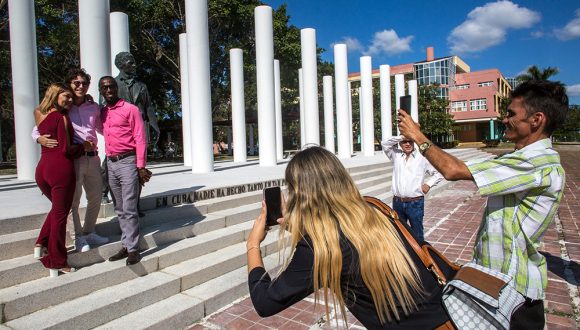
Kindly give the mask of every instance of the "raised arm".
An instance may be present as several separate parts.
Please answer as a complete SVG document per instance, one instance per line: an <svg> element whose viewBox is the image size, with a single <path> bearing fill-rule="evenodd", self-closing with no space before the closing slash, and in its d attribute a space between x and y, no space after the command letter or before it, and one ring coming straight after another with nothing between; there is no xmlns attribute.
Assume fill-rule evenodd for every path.
<svg viewBox="0 0 580 330"><path fill-rule="evenodd" d="M451 181L462 180L473 180L472 175L465 163L456 157L450 154L445 152L437 146L433 145L424 153L424 156L433 166L437 170L442 174L444 178ZM419 127L405 111L399 110L398 113L399 125L399 129L402 135L413 141L418 145L420 145L426 142L432 144L432 142L421 132Z"/></svg>

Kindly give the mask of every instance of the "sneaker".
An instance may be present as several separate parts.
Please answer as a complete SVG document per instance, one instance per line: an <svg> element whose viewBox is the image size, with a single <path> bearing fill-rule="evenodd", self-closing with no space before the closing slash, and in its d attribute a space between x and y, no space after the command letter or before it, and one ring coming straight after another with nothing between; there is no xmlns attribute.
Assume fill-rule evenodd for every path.
<svg viewBox="0 0 580 330"><path fill-rule="evenodd" d="M92 246L97 245L101 245L109 242L109 240L107 237L103 237L99 235L94 232L88 234L83 236L83 237L88 244Z"/></svg>
<svg viewBox="0 0 580 330"><path fill-rule="evenodd" d="M86 252L90 250L90 247L84 236L80 236L75 239L75 247L77 252Z"/></svg>

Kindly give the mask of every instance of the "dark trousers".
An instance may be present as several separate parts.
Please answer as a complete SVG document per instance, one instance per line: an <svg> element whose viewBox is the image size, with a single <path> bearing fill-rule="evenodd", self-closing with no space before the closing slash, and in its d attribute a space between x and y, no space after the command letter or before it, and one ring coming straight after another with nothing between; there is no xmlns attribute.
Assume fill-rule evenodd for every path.
<svg viewBox="0 0 580 330"><path fill-rule="evenodd" d="M424 229L423 225L424 209L424 197L418 200L407 202L403 202L399 199L395 197L393 200L393 208L397 213L399 217L402 222L408 222L416 239L420 242L424 242Z"/></svg>
<svg viewBox="0 0 580 330"><path fill-rule="evenodd" d="M540 330L544 329L545 323L545 318L543 300L532 300L527 297L525 303L513 313L510 325L510 329L517 330L533 330L537 329Z"/></svg>

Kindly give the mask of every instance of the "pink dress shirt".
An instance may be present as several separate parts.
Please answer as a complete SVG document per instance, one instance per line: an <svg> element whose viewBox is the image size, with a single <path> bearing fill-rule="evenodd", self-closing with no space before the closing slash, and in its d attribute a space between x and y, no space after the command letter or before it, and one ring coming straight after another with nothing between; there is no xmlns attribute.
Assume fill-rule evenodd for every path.
<svg viewBox="0 0 580 330"><path fill-rule="evenodd" d="M81 144L85 141L90 141L94 143L96 150L98 141L97 132L102 134L102 124L100 107L96 102L85 102L78 106L73 104L69 112L69 116L74 132L73 139L73 143L77 144ZM31 135L34 141L36 141L40 135L36 126L35 125Z"/></svg>
<svg viewBox="0 0 580 330"><path fill-rule="evenodd" d="M119 155L134 150L136 151L137 167L142 168L146 166L146 158L147 146L144 123L139 110L135 105L129 103L120 98L114 106L104 105L101 115L103 126L103 133L105 140L105 151L107 156Z"/></svg>

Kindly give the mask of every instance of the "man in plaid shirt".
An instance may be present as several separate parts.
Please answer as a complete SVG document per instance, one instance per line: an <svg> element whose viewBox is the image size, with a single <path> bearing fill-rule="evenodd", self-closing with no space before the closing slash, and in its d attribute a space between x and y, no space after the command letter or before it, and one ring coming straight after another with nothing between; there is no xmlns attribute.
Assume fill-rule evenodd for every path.
<svg viewBox="0 0 580 330"><path fill-rule="evenodd" d="M556 214L563 193L565 173L560 163L559 154L553 149L550 138L555 129L563 123L568 109L568 98L564 87L560 82L538 81L529 81L518 86L512 93L507 115L502 121L506 126L505 137L515 143L515 151L492 160L476 160L465 163L435 146L422 134L418 125L403 111L399 111L399 127L401 134L414 141L427 159L448 180L473 180L477 186L481 195L489 197L474 249L474 261L481 265L503 272L514 277L517 290L527 298L525 304L515 311L511 320L511 328L534 329L543 329L545 323L543 306L544 292L547 285L547 267L545 257L539 253L538 248L548 226Z"/></svg>

